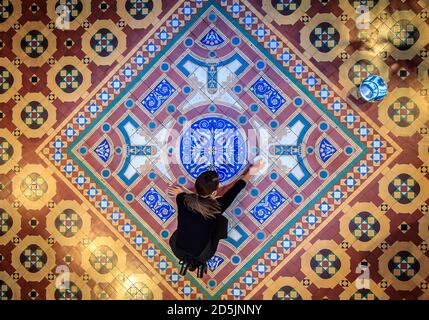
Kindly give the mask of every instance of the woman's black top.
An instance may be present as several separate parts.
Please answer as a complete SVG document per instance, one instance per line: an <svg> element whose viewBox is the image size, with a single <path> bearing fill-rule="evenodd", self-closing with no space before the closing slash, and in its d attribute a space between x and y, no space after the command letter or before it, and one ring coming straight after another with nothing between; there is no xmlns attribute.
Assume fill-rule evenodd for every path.
<svg viewBox="0 0 429 320"><path fill-rule="evenodd" d="M184 203L185 192L177 195L176 199L178 210L177 241L177 246L196 257L201 253L210 242L216 231L216 218L204 218L203 215L192 211ZM245 181L240 179L222 196L216 199L219 203L221 207L222 213L231 205L241 190L245 187L246 183Z"/></svg>

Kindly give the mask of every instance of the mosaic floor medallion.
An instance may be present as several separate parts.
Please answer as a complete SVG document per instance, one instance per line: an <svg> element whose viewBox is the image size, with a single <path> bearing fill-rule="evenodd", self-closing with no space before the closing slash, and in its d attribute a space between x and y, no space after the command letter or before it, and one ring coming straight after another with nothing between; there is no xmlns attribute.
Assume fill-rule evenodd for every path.
<svg viewBox="0 0 429 320"><path fill-rule="evenodd" d="M0 83L0 300L166 299L291 300L429 300L429 164L429 29L428 0L76 0L52 0L42 1L0 0ZM261 174L253 176L225 214L228 220L228 234L207 264L207 274L200 280L193 271L180 276L180 264L169 248L169 239L177 227L177 206L166 190L173 183L191 189L201 171L216 170L220 176L219 196L257 159L265 160ZM388 85L388 92L382 101L367 103L360 98L359 86L371 73L382 77Z"/></svg>
<svg viewBox="0 0 429 320"><path fill-rule="evenodd" d="M328 218L382 166L394 151L388 139L378 132L372 121L365 118L343 99L319 71L312 66L270 23L250 14L253 9L241 2L193 1L179 4L153 28L116 68L100 84L46 142L42 148L44 157L87 203L88 211L94 210L127 244L144 265L160 275L160 284L181 298L242 298L248 295L259 282L277 271L295 249ZM178 262L170 250L168 240L177 227L175 202L165 193L169 184L175 183L191 188L198 175L205 170L217 170L223 187L234 181L256 157L266 159L264 176L254 177L226 214L230 221L228 239L220 243L218 252L208 263L208 276L198 280L191 272L186 277L178 276ZM324 287L331 287L350 270L349 262L334 243L315 251L303 263L314 281L322 281ZM67 61L51 70L50 85L55 94L69 101L86 83L89 67ZM362 210L351 217L343 232L352 239L371 246L385 230L384 222L377 213ZM315 50L326 56L346 44L345 26L338 27L335 21L322 20L308 30ZM88 224L86 215L64 207L51 216L49 226L62 242L73 241ZM102 279L110 278L124 258L108 245L99 245L95 251L85 252L84 264ZM119 1L117 10L133 29L147 26L154 20L146 20L160 8L160 1ZM118 30L97 27L89 33L88 48L101 57L108 57L119 48ZM308 297L308 290L298 283L281 282L266 295L278 299L299 299ZM419 192L408 176L393 179L388 192L400 204ZM272 1L263 5L276 9L269 14L291 17L308 7L309 1ZM30 105L23 117L27 126L41 126L46 113L39 105ZM39 196L46 186L37 176L31 176L21 184L27 198ZM128 297L155 298L155 291L142 284L123 294ZM411 119L402 109L391 115L401 122ZM73 296L55 292L57 298L80 298L77 286ZM373 297L371 292L356 292L357 297ZM78 18L82 6L78 2L74 12ZM370 72L367 66L354 72Z"/></svg>

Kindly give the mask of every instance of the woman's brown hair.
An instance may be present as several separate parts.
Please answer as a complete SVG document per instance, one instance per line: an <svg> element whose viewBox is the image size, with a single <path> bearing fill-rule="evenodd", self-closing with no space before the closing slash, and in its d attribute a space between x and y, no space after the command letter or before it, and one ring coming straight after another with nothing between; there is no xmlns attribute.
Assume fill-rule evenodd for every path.
<svg viewBox="0 0 429 320"><path fill-rule="evenodd" d="M191 210L196 213L203 215L206 219L210 218L214 218L216 214L221 214L221 209L220 205L216 199L212 197L212 193L218 189L219 185L219 178L218 174L214 171L206 171L199 175L195 183L195 193L190 193L185 195L184 200L185 205Z"/></svg>

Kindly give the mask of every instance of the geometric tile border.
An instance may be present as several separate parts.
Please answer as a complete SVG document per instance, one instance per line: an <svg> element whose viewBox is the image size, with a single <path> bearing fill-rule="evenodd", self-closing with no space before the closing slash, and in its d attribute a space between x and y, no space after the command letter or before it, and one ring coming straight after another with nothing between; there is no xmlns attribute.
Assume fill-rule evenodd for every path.
<svg viewBox="0 0 429 320"><path fill-rule="evenodd" d="M317 203L310 203L307 212L299 221L293 221L288 233L279 238L276 244L266 250L270 252L274 250L287 256L307 237L294 234L296 226L308 230L307 234L336 213L343 203L350 201L354 192L360 187L375 178L375 170L381 169L394 159L400 149L389 137L378 134L372 121L365 117L365 121L360 117L359 113L330 89L331 85L326 77L317 75L310 70L315 67L303 58L288 52L299 52L282 35L265 24L262 16L245 1L239 2L226 1L220 4L203 1L181 3L173 16L180 21L189 21L203 5L212 4L220 10L226 10L243 29L254 35L257 28L261 27L268 31L265 37L255 39L255 41L269 50L273 56L282 62L276 62L288 70L292 70L298 65L302 66L303 72L297 75L297 81L315 96L313 103L324 106L342 123L357 136L367 149L368 153L351 169L349 174L336 185L330 187L325 196ZM155 45L157 53L166 45L167 41L159 39L156 32L150 31L133 52L127 56L127 62L112 72L107 81L99 85L95 90L96 94L87 96L81 105L45 142L38 150L46 162L60 171L60 176L75 190L85 190L95 185L88 176L84 176L82 171L67 172L63 168L68 164L73 164L66 150L70 144L108 105L121 99L120 91L111 86L115 78L125 85L129 84L133 79L124 76L124 68L130 68L139 72L151 61L155 55L139 48L144 48L149 42ZM186 278L177 276L178 271L171 263L165 270L159 270L157 266L167 258L150 241L138 246L132 241L138 234L147 240L146 236L137 230L127 234L123 232L123 226L132 222L123 214L121 209L114 205L102 210L98 205L101 199L107 197L100 191L100 195L92 199L86 198L85 201L105 218L107 223L120 234L122 238L128 239L129 243L146 262L164 278L168 288L175 288L183 298L190 299L202 297L201 288L192 286ZM234 282L225 284L224 289L228 288L222 298L240 299L248 295L255 285L246 283L242 276ZM254 278L258 277L257 264L262 263L270 265L273 271L282 263L271 261L261 257L252 265L246 266ZM181 27L174 29L171 25L171 17L164 17L162 21L167 33L175 34L181 31ZM307 222L310 215L317 218L317 225L311 225ZM340 199L334 198L331 194L339 189L343 195ZM277 41L278 47L273 50L268 47L271 40ZM85 126L80 124L77 116L84 116L86 120ZM78 176L81 176L82 185L76 183ZM307 79L311 77L314 81L310 86ZM220 295L207 296L215 299ZM157 252L154 256L147 253ZM289 54L286 60L285 52Z"/></svg>

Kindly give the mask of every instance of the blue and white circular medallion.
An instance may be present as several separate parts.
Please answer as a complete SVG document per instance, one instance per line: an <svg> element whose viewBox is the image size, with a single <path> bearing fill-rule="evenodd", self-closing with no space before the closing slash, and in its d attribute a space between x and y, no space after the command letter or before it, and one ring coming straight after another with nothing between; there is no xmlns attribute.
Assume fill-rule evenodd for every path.
<svg viewBox="0 0 429 320"><path fill-rule="evenodd" d="M180 141L180 159L185 170L195 179L203 172L210 170L214 170L219 174L220 182L225 182L236 176L239 171L244 168L247 162L247 152L246 141L238 128L233 122L219 116L208 116L200 119L192 123L184 132Z"/></svg>

